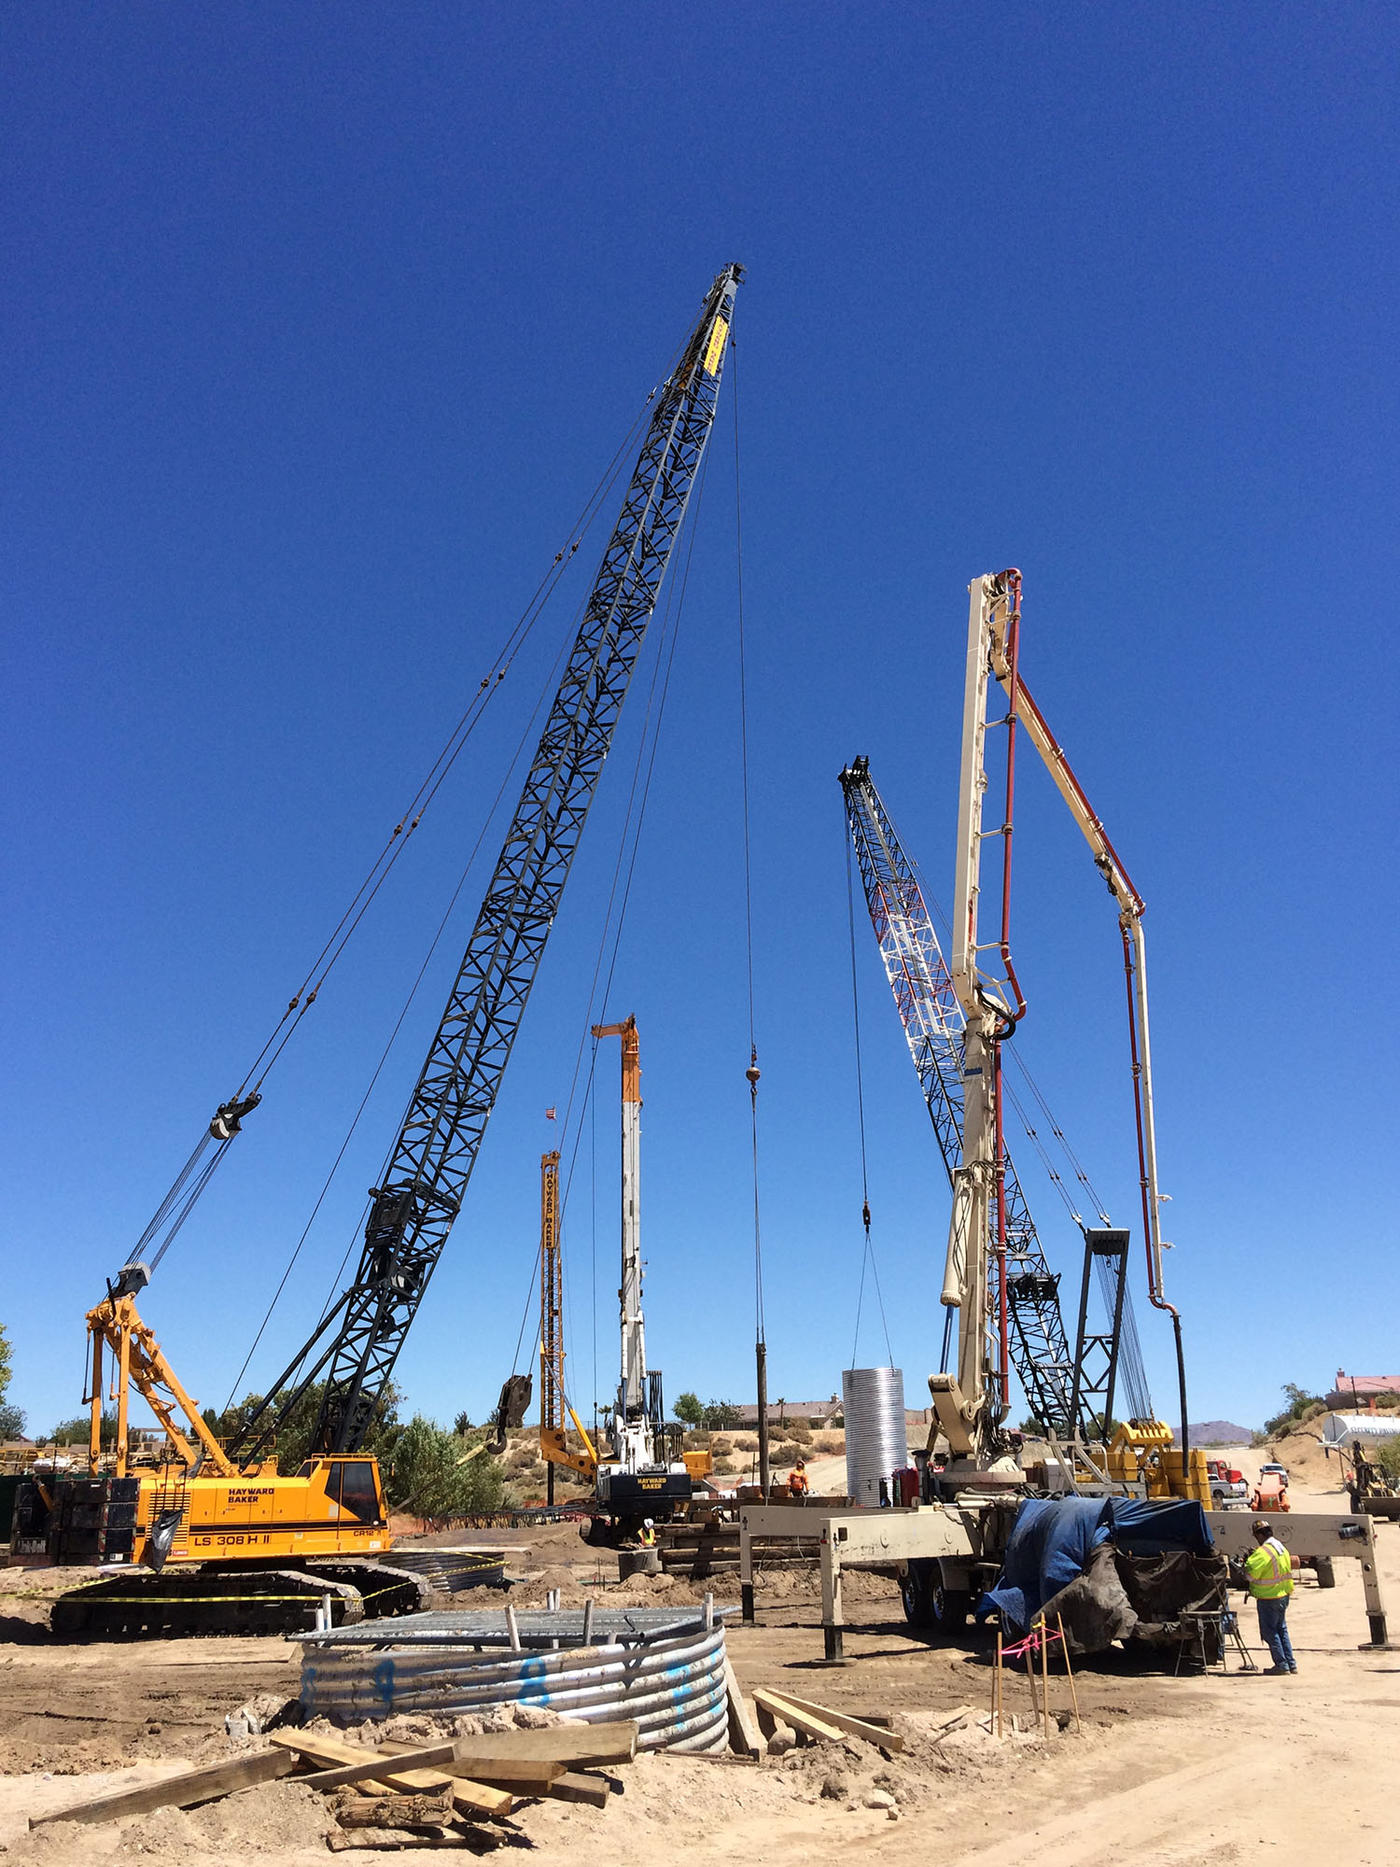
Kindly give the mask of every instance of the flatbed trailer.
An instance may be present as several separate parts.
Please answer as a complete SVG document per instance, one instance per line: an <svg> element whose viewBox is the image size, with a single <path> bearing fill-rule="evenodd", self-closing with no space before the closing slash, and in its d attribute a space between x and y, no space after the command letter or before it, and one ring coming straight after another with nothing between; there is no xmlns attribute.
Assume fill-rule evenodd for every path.
<svg viewBox="0 0 1400 1867"><path fill-rule="evenodd" d="M936 1502L908 1507L827 1512L796 1505L742 1506L740 1513L740 1572L742 1620L751 1624L755 1618L755 1544L764 1539L817 1536L821 1566L824 1657L829 1661L842 1661L845 1623L841 1580L845 1569L891 1570L903 1580L911 1562L935 1562L949 1597L962 1598L983 1579L993 1580L1014 1508L1014 1499L980 1502ZM1360 1562L1369 1633L1366 1649L1388 1648L1386 1613L1376 1558L1374 1521L1363 1514L1291 1513L1270 1521L1275 1535L1304 1562L1352 1558ZM1206 1511L1206 1519L1217 1551L1227 1557L1241 1557L1255 1546L1250 1518L1234 1512Z"/></svg>

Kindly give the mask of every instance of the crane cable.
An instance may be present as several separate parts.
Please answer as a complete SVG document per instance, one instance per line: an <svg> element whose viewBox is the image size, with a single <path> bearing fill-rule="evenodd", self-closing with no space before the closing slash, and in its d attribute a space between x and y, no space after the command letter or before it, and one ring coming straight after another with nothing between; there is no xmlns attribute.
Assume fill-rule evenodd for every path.
<svg viewBox="0 0 1400 1867"><path fill-rule="evenodd" d="M862 1191L862 1217L864 1237L852 1353L851 1367L856 1368L867 1265L872 1274L887 1350L888 1366L893 1367L894 1361L871 1233L871 1216L868 1192L868 1173L858 990L851 838L846 838L846 853L850 971L853 1018L855 1066Z"/></svg>
<svg viewBox="0 0 1400 1867"><path fill-rule="evenodd" d="M743 558L739 365L732 330L730 340L733 385L736 564L737 581L736 602L739 697L740 761L742 807L747 1005L750 1059L744 1074L750 1091L751 1164L753 1192L754 1268L756 1349L766 1357L766 1326L762 1256L758 1112L758 1090L760 1079L756 1041L748 717Z"/></svg>
<svg viewBox="0 0 1400 1867"><path fill-rule="evenodd" d="M586 1009L561 1127L572 1139L560 1197L560 1226L562 1235L585 1119L593 1095L597 1041L593 1039L577 1128L572 1122L585 1048L589 1044L596 1005L605 1004L612 985L632 887L642 827L648 803L687 591L710 456L707 448L684 522L688 527L681 575L668 585L658 636L659 640L608 899L586 1003ZM537 1243L511 1369L518 1372L525 1331L534 1302L540 1250ZM607 957L607 970L600 995L598 984ZM596 1278L594 1285L594 1326L596 1343ZM567 1287L567 1268L561 1274ZM539 1338L537 1318L535 1348Z"/></svg>
<svg viewBox="0 0 1400 1867"><path fill-rule="evenodd" d="M244 1076L234 1096L220 1106L130 1253L129 1262L141 1260L148 1246L164 1230L166 1235L150 1258L147 1270L155 1270L190 1216L241 1127L242 1119L259 1104L266 1078L324 986L335 965L505 679L595 519L619 472L620 464L644 424L658 389L653 388L590 494L569 532L572 542L557 551L484 676L333 929ZM212 1157L205 1159L211 1141L218 1143Z"/></svg>

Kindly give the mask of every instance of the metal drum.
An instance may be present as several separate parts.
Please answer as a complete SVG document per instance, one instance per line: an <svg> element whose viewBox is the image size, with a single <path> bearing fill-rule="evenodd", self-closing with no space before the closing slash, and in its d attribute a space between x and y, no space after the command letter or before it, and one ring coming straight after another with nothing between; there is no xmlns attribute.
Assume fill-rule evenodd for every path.
<svg viewBox="0 0 1400 1867"><path fill-rule="evenodd" d="M881 1483L885 1483L888 1502L895 1502L891 1473L909 1464L902 1370L890 1367L844 1370L842 1384L846 1439L847 1493L857 1506L879 1506Z"/></svg>

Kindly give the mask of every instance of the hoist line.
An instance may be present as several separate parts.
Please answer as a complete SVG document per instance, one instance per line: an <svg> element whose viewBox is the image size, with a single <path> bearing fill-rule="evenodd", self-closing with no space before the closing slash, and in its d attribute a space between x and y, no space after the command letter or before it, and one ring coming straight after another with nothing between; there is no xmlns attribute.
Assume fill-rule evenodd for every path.
<svg viewBox="0 0 1400 1867"><path fill-rule="evenodd" d="M558 675L568 648L569 634L576 625L583 606L581 601L576 607L552 664L541 685L533 710L523 726L496 793L415 976L310 1215L260 1325L255 1341L235 1382L235 1389L244 1377L347 1150L449 924L487 836ZM353 1233L321 1309L320 1321L323 1325L333 1306L356 1242ZM367 1200L361 1212L361 1229L369 1208Z"/></svg>
<svg viewBox="0 0 1400 1867"><path fill-rule="evenodd" d="M872 1271L890 1367L894 1365L885 1310L871 1235L871 1218L868 1194L867 1148L863 1090L863 1069L859 1010L853 880L852 841L848 836L846 840L846 871L848 902L849 948L862 1191L862 1214L864 1237L851 1366L856 1367L867 1260Z"/></svg>
<svg viewBox="0 0 1400 1867"><path fill-rule="evenodd" d="M292 1029L314 1001L365 912L457 760L490 701L532 631L617 477L620 462L646 419L645 405L597 482L570 532L573 544L557 552L496 657L375 860L368 873L243 1082L237 1094L242 1097L289 1014L297 1010ZM269 1059L253 1087L258 1090L288 1040L289 1030ZM301 1000L319 969L322 973L308 999Z"/></svg>
<svg viewBox="0 0 1400 1867"><path fill-rule="evenodd" d="M313 1002L441 786L538 621L573 555L579 550L619 472L619 466L646 419L646 411L657 392L653 389L589 496L570 531L574 543L557 552L473 696L311 967L241 1082L232 1102L241 1102L249 1092L260 1097L262 1085ZM136 1261L162 1228L213 1134L207 1128L130 1255ZM148 1269L155 1270L183 1227L238 1130L221 1139L220 1146L178 1218L151 1259Z"/></svg>
<svg viewBox="0 0 1400 1867"><path fill-rule="evenodd" d="M597 1040L590 1037L605 954L609 961L600 1001L605 1005L611 989L633 881L641 831L647 807L683 613L710 456L707 449L686 517L685 553L679 577L668 584L658 636L659 642L638 744L608 900L586 1004L586 1013L576 1054L562 1125L569 1147L569 1162L560 1195L560 1226L562 1235L582 1136L583 1122L594 1090ZM534 1274L540 1266L537 1246L511 1372L518 1372L524 1332L534 1300ZM572 1119L585 1047L590 1043L589 1064L577 1126ZM627 871L619 907L617 898L625 861ZM561 1263L561 1284L567 1286L567 1261ZM596 1343L596 1280L594 1331ZM612 928L615 905L618 919Z"/></svg>
<svg viewBox="0 0 1400 1867"><path fill-rule="evenodd" d="M753 1193L754 1257L756 1344L760 1350L767 1346L762 1257L758 1122L758 1075L755 1004L750 789L742 508L740 393L737 349L731 329L730 340L733 387L736 568L736 605L739 695L740 759L742 813L746 975L750 1062L747 1077L750 1087L751 1158Z"/></svg>

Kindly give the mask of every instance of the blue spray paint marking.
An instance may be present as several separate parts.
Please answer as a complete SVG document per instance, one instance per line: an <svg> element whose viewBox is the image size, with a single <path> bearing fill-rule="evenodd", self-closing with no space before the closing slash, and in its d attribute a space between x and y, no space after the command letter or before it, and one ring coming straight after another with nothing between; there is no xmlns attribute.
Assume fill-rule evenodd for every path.
<svg viewBox="0 0 1400 1867"><path fill-rule="evenodd" d="M371 1680L375 1697L387 1710L392 1708L395 1689L395 1670L393 1658L386 1657L375 1666L371 1675Z"/></svg>
<svg viewBox="0 0 1400 1867"><path fill-rule="evenodd" d="M541 1705L547 1704L550 1699L548 1674L545 1659L541 1656L534 1656L522 1662L520 1669L521 1682L520 1698Z"/></svg>

